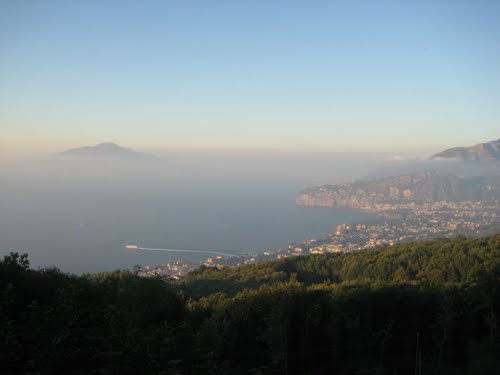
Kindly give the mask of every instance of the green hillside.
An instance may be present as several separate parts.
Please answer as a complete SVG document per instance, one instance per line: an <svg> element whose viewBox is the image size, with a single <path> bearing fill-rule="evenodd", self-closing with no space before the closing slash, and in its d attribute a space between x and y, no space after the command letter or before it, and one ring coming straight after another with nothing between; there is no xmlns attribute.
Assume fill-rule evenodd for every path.
<svg viewBox="0 0 500 375"><path fill-rule="evenodd" d="M4 374L352 374L496 374L500 366L500 234L484 238L474 239L461 238L414 243L348 254L336 254L296 257L232 269L219 270L200 268L180 283L171 283L158 279L145 279L126 271L77 276L67 274L55 269L30 270L27 257L12 253L0 262L0 362Z"/></svg>
<svg viewBox="0 0 500 375"><path fill-rule="evenodd" d="M254 288L264 284L289 280L292 275L300 282L306 285L321 283L342 283L348 281L354 281L386 283L422 283L432 285L467 284L475 283L483 276L500 268L500 234L485 238L473 239L462 237L409 243L363 251L291 257L275 261L268 261L236 268L221 269L202 267L189 274L183 285L190 295L201 296L220 291L232 294L247 288Z"/></svg>

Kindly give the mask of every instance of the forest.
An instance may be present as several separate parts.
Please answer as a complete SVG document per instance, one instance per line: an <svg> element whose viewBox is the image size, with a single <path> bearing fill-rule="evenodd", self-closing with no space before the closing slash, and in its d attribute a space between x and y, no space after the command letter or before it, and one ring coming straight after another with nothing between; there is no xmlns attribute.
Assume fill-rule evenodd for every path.
<svg viewBox="0 0 500 375"><path fill-rule="evenodd" d="M220 269L201 267L180 281L140 277L132 271L124 270L94 274L72 275L55 268L31 269L27 254L10 253L0 261L0 366L3 374L294 374L500 374L500 233L489 237L473 238L460 237L416 242L349 253L299 256L235 268Z"/></svg>

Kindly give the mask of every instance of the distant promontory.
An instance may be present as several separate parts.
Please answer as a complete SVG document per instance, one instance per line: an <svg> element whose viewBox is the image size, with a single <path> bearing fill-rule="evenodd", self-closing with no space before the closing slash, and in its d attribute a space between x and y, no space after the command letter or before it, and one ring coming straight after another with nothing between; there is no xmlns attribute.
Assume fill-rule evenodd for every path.
<svg viewBox="0 0 500 375"><path fill-rule="evenodd" d="M485 161L500 160L500 139L489 142L479 144L469 147L456 147L445 150L436 154L431 157L431 159L449 159L462 160Z"/></svg>
<svg viewBox="0 0 500 375"><path fill-rule="evenodd" d="M497 179L463 179L449 173L438 171L422 171L416 173L379 179L371 181L364 181L335 185L325 185L307 188L299 193L296 199L297 206L320 207L351 207L371 211L377 205L417 202L457 201L476 201L494 199L498 198L500 187Z"/></svg>
<svg viewBox="0 0 500 375"><path fill-rule="evenodd" d="M57 154L59 156L67 156L90 157L100 157L127 158L153 158L153 155L148 154L136 151L132 149L123 147L111 142L107 142L105 143L101 143L94 146L87 146L76 148L70 149Z"/></svg>

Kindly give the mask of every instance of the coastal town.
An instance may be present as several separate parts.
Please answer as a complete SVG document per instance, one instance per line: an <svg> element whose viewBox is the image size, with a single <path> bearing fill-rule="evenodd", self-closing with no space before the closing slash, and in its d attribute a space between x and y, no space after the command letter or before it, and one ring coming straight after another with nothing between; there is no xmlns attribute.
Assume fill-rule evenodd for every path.
<svg viewBox="0 0 500 375"><path fill-rule="evenodd" d="M139 266L136 270L140 276L149 277L162 277L174 279L180 279L184 277L190 272L201 266L212 267L236 267L266 260L277 259L293 256L354 251L373 248L380 246L389 246L408 241L433 239L461 235L479 235L500 228L500 203L496 202L466 201L455 202L447 201L436 202L405 202L393 204L375 204L371 206L369 211L379 215L380 219L363 223L346 223L338 226L324 238L318 239L308 239L300 243L293 243L281 249L267 251L233 257L219 255L206 258L199 262L191 262L184 260L179 260L159 265L147 265Z"/></svg>

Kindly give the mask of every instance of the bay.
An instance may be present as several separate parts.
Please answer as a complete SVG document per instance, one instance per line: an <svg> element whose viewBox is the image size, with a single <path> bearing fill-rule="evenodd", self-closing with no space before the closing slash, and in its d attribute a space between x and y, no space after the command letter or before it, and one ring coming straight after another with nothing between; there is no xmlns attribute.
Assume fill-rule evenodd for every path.
<svg viewBox="0 0 500 375"><path fill-rule="evenodd" d="M375 219L372 215L346 208L324 209L299 208L295 206L295 196L300 189L312 184L330 181L348 181L354 178L354 173L361 174L368 166L360 160L357 166L351 161L351 168L343 169L338 166L346 164L338 156L325 160L324 156L270 155L187 154L170 154L150 165L117 162L50 160L2 171L2 183L0 187L0 250L3 255L11 251L27 252L34 267L57 266L65 271L77 273L102 271L132 267L137 264L158 264L179 259L198 261L207 257L203 254L156 253L125 251L125 245L134 244L145 247L224 251L238 254L253 253L282 248L293 242L322 237L334 230L337 225Z"/></svg>

